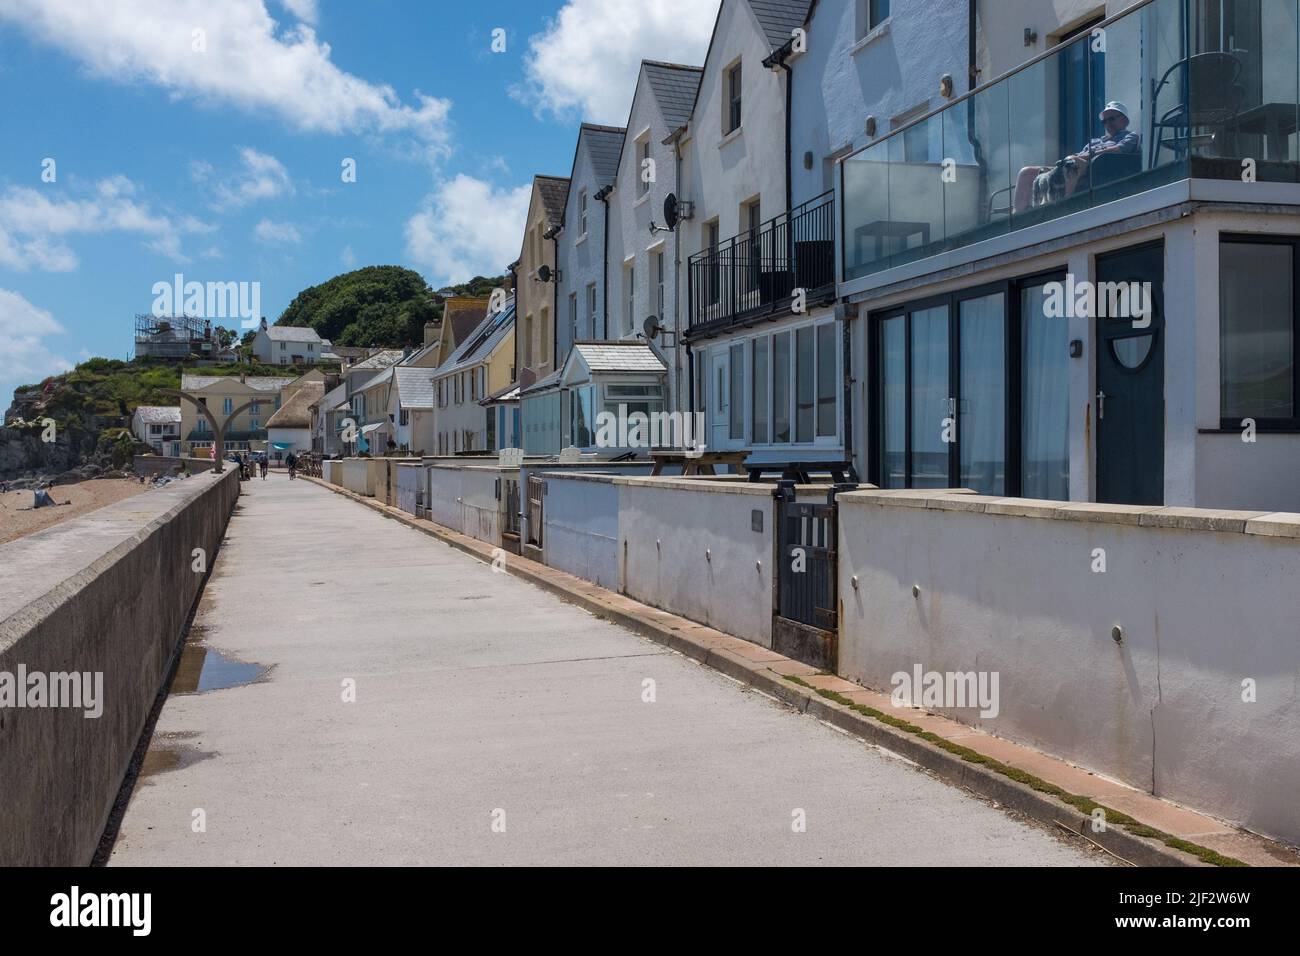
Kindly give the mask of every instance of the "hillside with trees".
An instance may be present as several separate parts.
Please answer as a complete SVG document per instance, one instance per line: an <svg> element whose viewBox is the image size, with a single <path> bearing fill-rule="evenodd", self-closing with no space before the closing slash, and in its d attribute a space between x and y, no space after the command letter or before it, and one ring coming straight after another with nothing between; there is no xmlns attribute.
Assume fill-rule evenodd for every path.
<svg viewBox="0 0 1300 956"><path fill-rule="evenodd" d="M343 346L417 346L422 344L425 322L441 320L442 306L420 273L398 266L369 266L343 274L300 292L280 316L276 324L312 328L323 338ZM460 294L488 296L493 288L504 285L505 277L479 277L448 290Z"/></svg>

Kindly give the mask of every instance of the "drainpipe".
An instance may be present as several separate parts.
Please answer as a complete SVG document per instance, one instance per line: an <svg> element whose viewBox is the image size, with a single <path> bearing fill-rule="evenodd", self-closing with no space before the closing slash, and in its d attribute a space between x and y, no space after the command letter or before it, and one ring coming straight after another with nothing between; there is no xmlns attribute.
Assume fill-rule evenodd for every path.
<svg viewBox="0 0 1300 956"><path fill-rule="evenodd" d="M609 185L603 187L595 194L595 198L603 204L603 266L602 289L602 329L601 340L607 339L608 325L608 285L609 221L609 196L612 191L613 187ZM593 335L596 333L593 327Z"/></svg>
<svg viewBox="0 0 1300 956"><path fill-rule="evenodd" d="M974 89L978 83L977 44L976 40L977 24L978 0L968 0L968 91Z"/></svg>
<svg viewBox="0 0 1300 956"><path fill-rule="evenodd" d="M549 229L544 233L544 238L551 239L553 246L553 260L556 264L552 274L553 297L552 320L553 327L552 372L556 371L559 367L558 343L559 309L559 279L556 273L558 269L558 234L563 230L563 224Z"/></svg>

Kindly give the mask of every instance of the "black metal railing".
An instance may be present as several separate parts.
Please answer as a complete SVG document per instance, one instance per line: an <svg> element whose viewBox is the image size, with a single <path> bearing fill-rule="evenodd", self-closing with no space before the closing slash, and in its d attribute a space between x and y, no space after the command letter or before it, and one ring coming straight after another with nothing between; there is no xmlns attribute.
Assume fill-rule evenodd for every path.
<svg viewBox="0 0 1300 956"><path fill-rule="evenodd" d="M796 290L803 290L809 300L835 285L835 212L833 192L827 192L762 224L691 256L688 262L688 295L689 327L693 332L703 327L723 327L764 312L774 312L790 308Z"/></svg>

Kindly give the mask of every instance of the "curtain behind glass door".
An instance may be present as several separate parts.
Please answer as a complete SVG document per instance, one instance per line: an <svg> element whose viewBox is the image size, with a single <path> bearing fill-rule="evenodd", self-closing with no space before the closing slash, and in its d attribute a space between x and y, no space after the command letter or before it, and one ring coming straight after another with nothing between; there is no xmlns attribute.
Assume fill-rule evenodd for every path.
<svg viewBox="0 0 1300 956"><path fill-rule="evenodd" d="M945 488L950 486L949 469L951 443L944 441L946 422L950 415L949 358L949 317L947 305L911 312L911 363L912 377L911 468L913 488Z"/></svg>
<svg viewBox="0 0 1300 956"><path fill-rule="evenodd" d="M982 494L1005 495L1005 423L1006 409L1005 298L1001 292L983 297L963 300L959 303L960 333L959 379L961 394L957 421L960 452L960 485Z"/></svg>
<svg viewBox="0 0 1300 956"><path fill-rule="evenodd" d="M1021 292L1022 334L1021 363L1022 387L1022 493L1024 497L1057 500L1069 500L1068 326L1066 317L1053 318L1046 314L1044 285L1025 287Z"/></svg>

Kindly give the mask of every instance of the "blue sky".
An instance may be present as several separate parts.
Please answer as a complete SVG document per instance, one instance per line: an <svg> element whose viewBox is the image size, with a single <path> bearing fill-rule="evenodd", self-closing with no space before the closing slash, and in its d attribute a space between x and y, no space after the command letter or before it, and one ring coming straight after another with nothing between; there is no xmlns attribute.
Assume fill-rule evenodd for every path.
<svg viewBox="0 0 1300 956"><path fill-rule="evenodd" d="M518 253L529 182L534 173L568 175L580 119L623 124L641 57L700 62L716 12L717 0L479 0L473 3L413 0L0 0L0 409L12 390L92 355L129 357L133 315L153 307L153 286L181 272L187 282L260 282L262 313L274 320L298 291L354 267L395 263L417 269L435 286L499 271ZM342 182L342 162L355 159L356 182ZM505 30L505 52L493 51L494 30Z"/></svg>

